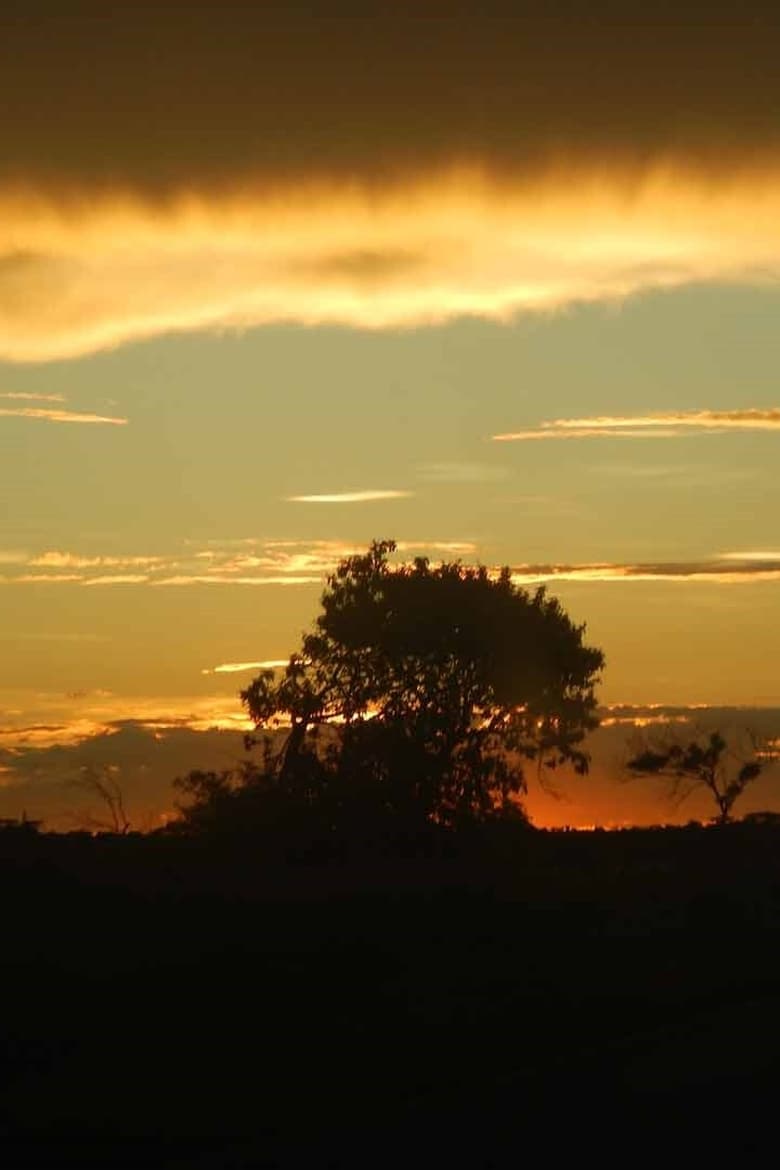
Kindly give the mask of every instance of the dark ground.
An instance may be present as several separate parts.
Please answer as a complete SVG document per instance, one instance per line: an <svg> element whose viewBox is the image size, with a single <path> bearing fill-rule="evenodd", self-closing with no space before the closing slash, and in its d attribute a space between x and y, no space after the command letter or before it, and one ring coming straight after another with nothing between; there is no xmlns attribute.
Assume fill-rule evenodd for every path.
<svg viewBox="0 0 780 1170"><path fill-rule="evenodd" d="M412 857L374 850L264 861L255 845L159 837L40 836L0 832L0 890L3 931L0 1124L6 1165L239 1167L261 1165L512 1165L569 1158L630 1162L734 1154L772 1158L777 1141L775 1117L780 1068L780 830L770 825L573 835L512 830Z"/></svg>

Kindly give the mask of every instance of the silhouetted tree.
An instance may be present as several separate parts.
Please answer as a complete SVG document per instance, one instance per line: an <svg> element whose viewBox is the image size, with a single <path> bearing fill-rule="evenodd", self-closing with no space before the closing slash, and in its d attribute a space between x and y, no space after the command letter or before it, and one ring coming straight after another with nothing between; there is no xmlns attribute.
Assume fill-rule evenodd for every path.
<svg viewBox="0 0 780 1170"><path fill-rule="evenodd" d="M676 805L681 804L695 792L703 790L709 793L718 809L717 822L723 825L731 820L734 805L746 790L778 756L776 748L769 742L762 742L748 733L743 733L737 742L730 743L719 730L701 736L685 744L674 742L652 745L643 744L627 766L634 775L653 775L663 777L668 783L671 798Z"/></svg>
<svg viewBox="0 0 780 1170"><path fill-rule="evenodd" d="M220 771L196 769L174 780L174 786L183 796L174 803L186 828L202 831L226 830L232 832L246 828L254 832L258 827L258 804L262 804L261 818L270 823L278 814L281 794L266 756L266 763L263 767L247 760L233 768ZM272 810L271 805L275 800L276 809Z"/></svg>
<svg viewBox="0 0 780 1170"><path fill-rule="evenodd" d="M541 588L530 594L513 585L508 567L495 576L483 567L467 567L458 562L432 567L425 557L394 568L388 560L396 545L388 541L373 543L366 554L344 559L328 580L320 616L281 676L265 671L241 693L257 731L284 733L273 763L280 785L307 804L328 800L340 811L361 804L408 817L450 823L518 812L525 787L523 762L532 760L549 769L569 761L580 774L588 770L588 756L580 747L586 732L596 725L594 686L603 663L602 651L583 644L584 626L574 625L559 604Z"/></svg>
<svg viewBox="0 0 780 1170"><path fill-rule="evenodd" d="M80 775L71 781L72 785L98 798L106 810L107 816L102 818L92 816L86 817L86 823L90 828L110 831L119 834L126 834L130 828L130 822L126 813L122 788L111 766L104 767L99 771L91 766L85 766L80 769Z"/></svg>
<svg viewBox="0 0 780 1170"><path fill-rule="evenodd" d="M174 787L183 793L184 801L176 801L176 807L191 827L206 827L212 822L219 820L238 787L239 775L232 769L216 772L212 770L206 771L196 769L174 780Z"/></svg>

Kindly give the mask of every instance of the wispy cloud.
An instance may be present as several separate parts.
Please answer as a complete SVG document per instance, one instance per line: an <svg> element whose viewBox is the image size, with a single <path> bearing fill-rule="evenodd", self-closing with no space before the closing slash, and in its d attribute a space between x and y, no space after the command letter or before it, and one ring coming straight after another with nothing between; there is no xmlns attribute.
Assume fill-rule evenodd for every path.
<svg viewBox="0 0 780 1170"><path fill-rule="evenodd" d="M728 552L720 554L720 559L728 561L747 562L780 563L780 550L750 550L739 552Z"/></svg>
<svg viewBox="0 0 780 1170"><path fill-rule="evenodd" d="M512 570L512 580L520 585L550 582L695 582L717 584L742 584L780 581L780 556L766 557L760 561L754 556L741 557L728 555L701 561L617 563L606 562L571 564L526 564L514 566Z"/></svg>
<svg viewBox="0 0 780 1170"><path fill-rule="evenodd" d="M125 567L130 566L148 566L160 563L165 559L159 556L138 556L134 555L126 556L89 556L67 552L57 551L48 551L31 558L28 563L35 566L57 568Z"/></svg>
<svg viewBox="0 0 780 1170"><path fill-rule="evenodd" d="M109 555L103 556L64 552L43 552L6 562L18 571L0 575L0 586L35 584L87 587L106 587L134 585L156 588L211 586L292 587L319 585L344 557L363 553L366 546L339 541L262 540L256 537L221 542L217 547L192 551L183 556ZM512 569L513 579L518 585L548 582L689 581L729 584L780 580L780 550L728 551L698 560L651 562L555 562L515 564ZM444 559L462 558L472 563L478 555L477 543L466 540L398 541L395 563L409 563L417 554ZM95 569L130 570L94 573ZM498 573L500 567L488 564L489 571ZM257 664L238 664L247 670Z"/></svg>
<svg viewBox="0 0 780 1170"><path fill-rule="evenodd" d="M149 580L148 574L110 574L86 578L82 581L85 586L98 586L124 584L142 584Z"/></svg>
<svg viewBox="0 0 780 1170"><path fill-rule="evenodd" d="M151 584L157 586L184 586L217 584L222 585L269 586L275 585L288 586L315 584L321 583L321 576L317 575L281 576L246 576L203 574L178 574L167 578L152 579Z"/></svg>
<svg viewBox="0 0 780 1170"><path fill-rule="evenodd" d="M147 585L156 587L227 586L306 586L320 584L343 558L365 552L365 545L336 540L264 540L260 538L231 539L211 542L210 548L194 547L188 541L186 551L167 555L86 553L72 550L10 551L0 554L0 563L9 568L0 578L0 585L18 585L35 583L95 586ZM470 540L434 540L427 541L399 541L397 545L398 559L420 554L445 558L474 556L477 546Z"/></svg>
<svg viewBox="0 0 780 1170"><path fill-rule="evenodd" d="M47 573L24 573L17 576L7 576L0 579L2 583L6 584L21 583L19 584L34 583L52 583L79 582L83 580L83 574L77 573Z"/></svg>
<svg viewBox="0 0 780 1170"><path fill-rule="evenodd" d="M114 735L130 724L153 731L184 729L195 731L220 730L247 731L253 726L236 695L135 696L129 697L100 690L59 694L44 693L33 695L5 690L0 691L0 752L10 753L11 764L15 754L42 747L73 746L102 735Z"/></svg>
<svg viewBox="0 0 780 1170"><path fill-rule="evenodd" d="M57 403L62 403L66 401L65 395L59 394L46 394L26 392L0 392L0 399L5 400L35 401Z"/></svg>
<svg viewBox="0 0 780 1170"><path fill-rule="evenodd" d="M399 553L410 552L426 552L441 553L449 556L454 555L468 555L476 553L477 545L474 541L458 540L450 541L417 541L413 542L397 541L397 549Z"/></svg>
<svg viewBox="0 0 780 1170"><path fill-rule="evenodd" d="M692 433L716 434L726 431L766 431L780 434L780 408L758 409L751 408L725 411L702 410L678 412L664 412L632 416L598 416L557 419L542 422L539 427L492 435L493 441L504 442L606 437L615 438L673 438Z"/></svg>
<svg viewBox="0 0 780 1170"><path fill-rule="evenodd" d="M204 669L200 672L205 675L215 674L232 673L239 673L249 671L278 669L287 665L289 659L275 659L271 660L267 660L247 662L227 663L220 664L210 669Z"/></svg>
<svg viewBox="0 0 780 1170"><path fill-rule="evenodd" d="M287 502L326 504L360 503L405 498L409 498L414 494L410 491L398 490L364 490L360 491L326 494L300 495L287 497Z"/></svg>
<svg viewBox="0 0 780 1170"><path fill-rule="evenodd" d="M90 413L51 408L0 408L0 416L7 417L15 417L55 423L107 425L125 426L129 420L123 417L107 416Z"/></svg>

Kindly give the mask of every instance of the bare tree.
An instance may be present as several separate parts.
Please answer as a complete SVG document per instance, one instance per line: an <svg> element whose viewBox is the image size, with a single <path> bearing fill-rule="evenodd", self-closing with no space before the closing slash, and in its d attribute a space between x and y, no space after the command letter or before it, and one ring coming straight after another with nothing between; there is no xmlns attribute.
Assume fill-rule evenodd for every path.
<svg viewBox="0 0 780 1170"><path fill-rule="evenodd" d="M101 818L89 815L86 819L87 827L104 830L119 834L126 834L130 828L130 821L126 814L123 791L115 774L116 770L109 765L98 770L92 766L81 767L79 776L72 780L71 784L98 798L103 805L107 815Z"/></svg>
<svg viewBox="0 0 780 1170"><path fill-rule="evenodd" d="M626 766L634 776L651 775L662 777L667 781L671 800L677 807L701 789L709 793L718 810L717 823L724 824L730 822L735 803L769 766L780 758L777 741L762 740L748 730L729 740L718 730L702 734L685 744L668 740L660 744L635 744L636 753Z"/></svg>

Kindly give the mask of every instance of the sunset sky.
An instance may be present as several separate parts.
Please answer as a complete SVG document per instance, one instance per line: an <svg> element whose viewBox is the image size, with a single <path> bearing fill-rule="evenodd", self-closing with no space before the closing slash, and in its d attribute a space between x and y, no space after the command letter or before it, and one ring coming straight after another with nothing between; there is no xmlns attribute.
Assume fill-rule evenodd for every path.
<svg viewBox="0 0 780 1170"><path fill-rule="evenodd" d="M392 15L316 17L317 5L11 3L0 14L0 776L12 791L0 813L10 812L61 748L107 742L129 727L162 737L173 727L194 737L213 726L240 727L238 691L261 665L285 660L315 615L326 571L375 537L397 539L401 553L511 566L520 584L548 583L608 659L600 694L603 704L780 708L780 121L780 18L731 6L655 5L639 18L627 5L568 5L565 17L528 4L529 16L492 18L475 5L394 5Z"/></svg>

